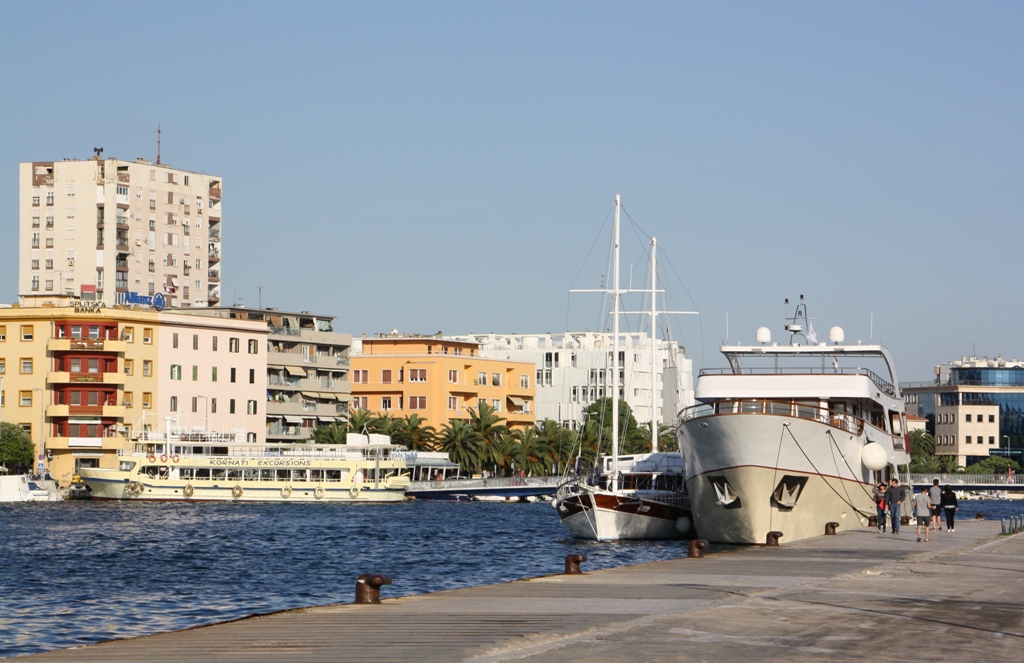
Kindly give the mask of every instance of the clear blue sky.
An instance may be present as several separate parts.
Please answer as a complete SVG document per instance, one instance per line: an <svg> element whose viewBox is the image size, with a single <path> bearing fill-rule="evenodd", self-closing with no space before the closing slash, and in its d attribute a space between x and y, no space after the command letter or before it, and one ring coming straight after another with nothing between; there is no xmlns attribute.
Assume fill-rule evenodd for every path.
<svg viewBox="0 0 1024 663"><path fill-rule="evenodd" d="M660 243L703 315L677 327L697 366L719 366L727 312L732 341L752 342L756 326L769 325L781 341L782 301L805 293L820 332L841 324L849 340L868 339L872 311L875 333L894 353L902 380L929 379L932 366L970 352L1024 356L1024 38L1024 2L529 2L61 3L8 1L0 5L0 216L6 229L0 262L0 301L17 301L17 163L88 156L95 145L117 158L155 157L155 127L162 124L164 162L224 177L224 299L254 306L262 284L264 305L330 312L343 332L535 332L594 326L596 300L573 300L567 317L567 295L617 192L630 215ZM574 287L595 287L602 269L582 274Z"/></svg>

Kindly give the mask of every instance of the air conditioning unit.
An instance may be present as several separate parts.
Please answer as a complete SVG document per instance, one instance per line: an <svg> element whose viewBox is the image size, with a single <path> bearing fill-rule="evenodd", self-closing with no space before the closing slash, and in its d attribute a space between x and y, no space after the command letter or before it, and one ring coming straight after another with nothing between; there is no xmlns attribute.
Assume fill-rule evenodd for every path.
<svg viewBox="0 0 1024 663"><path fill-rule="evenodd" d="M74 266L75 264L75 259L73 258L68 258L67 261L68 266Z"/></svg>
<svg viewBox="0 0 1024 663"><path fill-rule="evenodd" d="M141 246L142 244L142 240L140 239L136 239L135 242L136 246Z"/></svg>

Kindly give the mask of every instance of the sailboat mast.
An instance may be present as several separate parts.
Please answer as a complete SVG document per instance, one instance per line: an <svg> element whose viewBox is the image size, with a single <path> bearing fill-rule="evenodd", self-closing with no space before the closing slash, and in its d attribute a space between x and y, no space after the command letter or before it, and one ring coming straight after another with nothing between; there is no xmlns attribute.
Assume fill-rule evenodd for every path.
<svg viewBox="0 0 1024 663"><path fill-rule="evenodd" d="M619 405L618 401L619 383L619 368L618 364L619 342L620 290L620 197L618 193L615 198L613 241L613 285L612 289L613 303L612 381L612 463L610 487L612 491L618 490L619 422Z"/></svg>
<svg viewBox="0 0 1024 663"><path fill-rule="evenodd" d="M656 307L657 285L656 268L657 262L656 258L657 242L656 237L652 237L651 246L651 352L651 433L652 453L658 452L659 441L658 437L657 396L657 385L656 362L657 358L656 319L657 314Z"/></svg>

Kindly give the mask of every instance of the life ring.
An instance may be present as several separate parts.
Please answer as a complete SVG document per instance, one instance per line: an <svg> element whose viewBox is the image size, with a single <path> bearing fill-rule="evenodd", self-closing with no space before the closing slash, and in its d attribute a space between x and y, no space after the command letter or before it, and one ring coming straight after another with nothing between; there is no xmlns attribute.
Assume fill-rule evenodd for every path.
<svg viewBox="0 0 1024 663"><path fill-rule="evenodd" d="M186 497L190 497L193 496L194 492L194 487L190 484L188 484L184 487L183 492Z"/></svg>
<svg viewBox="0 0 1024 663"><path fill-rule="evenodd" d="M350 496L354 499L359 497L360 491L360 485L353 485L349 490Z"/></svg>
<svg viewBox="0 0 1024 663"><path fill-rule="evenodd" d="M174 454L176 455L173 455L172 460L173 463L177 463L180 461L180 457L178 454Z"/></svg>
<svg viewBox="0 0 1024 663"><path fill-rule="evenodd" d="M147 456L147 460L152 463L156 461L156 457L154 454L150 454Z"/></svg>
<svg viewBox="0 0 1024 663"><path fill-rule="evenodd" d="M317 499L321 499L325 496L325 491L323 487L319 486L315 489L314 494L316 498Z"/></svg>
<svg viewBox="0 0 1024 663"><path fill-rule="evenodd" d="M145 486L140 482L135 482L133 491L135 495L142 494L145 490Z"/></svg>
<svg viewBox="0 0 1024 663"><path fill-rule="evenodd" d="M232 489L232 494L234 498L240 498L243 493L243 488L239 485L236 484Z"/></svg>
<svg viewBox="0 0 1024 663"><path fill-rule="evenodd" d="M281 493L282 497L287 498L291 496L292 492L292 488L290 486L286 486L281 489Z"/></svg>
<svg viewBox="0 0 1024 663"><path fill-rule="evenodd" d="M168 455L165 453L160 456L160 460L162 463L166 463L168 459Z"/></svg>

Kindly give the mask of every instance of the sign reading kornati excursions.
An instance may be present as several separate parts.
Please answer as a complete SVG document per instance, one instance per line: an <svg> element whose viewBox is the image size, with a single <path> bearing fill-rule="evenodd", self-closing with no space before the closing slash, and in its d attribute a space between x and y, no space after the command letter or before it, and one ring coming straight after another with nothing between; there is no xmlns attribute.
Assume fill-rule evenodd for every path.
<svg viewBox="0 0 1024 663"><path fill-rule="evenodd" d="M312 461L300 459L224 459L214 458L209 461L210 466L245 467L312 467Z"/></svg>

